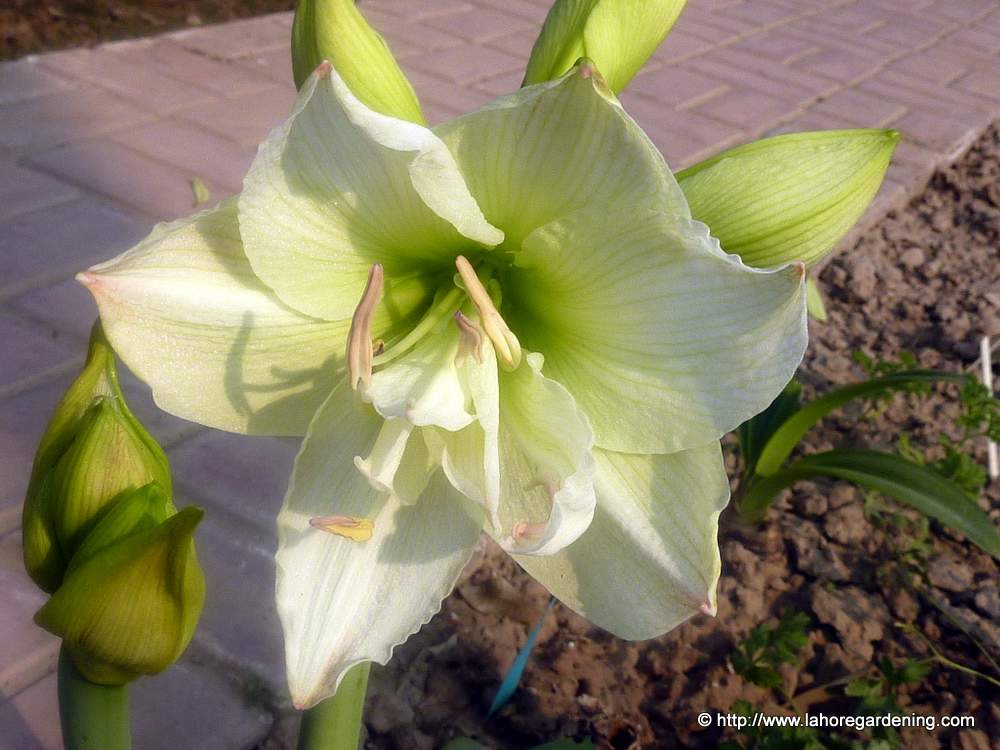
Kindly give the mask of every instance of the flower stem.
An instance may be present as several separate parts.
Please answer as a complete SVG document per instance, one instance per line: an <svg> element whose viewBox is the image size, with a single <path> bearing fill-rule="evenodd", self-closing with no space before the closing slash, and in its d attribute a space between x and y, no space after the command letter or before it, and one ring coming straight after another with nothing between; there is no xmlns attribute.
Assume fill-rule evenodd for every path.
<svg viewBox="0 0 1000 750"><path fill-rule="evenodd" d="M357 750L361 735L362 721L370 667L370 662L365 662L352 667L344 677L335 695L304 712L298 742L298 750Z"/></svg>
<svg viewBox="0 0 1000 750"><path fill-rule="evenodd" d="M60 651L58 669L58 691L63 740L66 750L131 750L131 741L129 723L128 689L126 685L114 686L98 685L81 676L64 647Z"/></svg>

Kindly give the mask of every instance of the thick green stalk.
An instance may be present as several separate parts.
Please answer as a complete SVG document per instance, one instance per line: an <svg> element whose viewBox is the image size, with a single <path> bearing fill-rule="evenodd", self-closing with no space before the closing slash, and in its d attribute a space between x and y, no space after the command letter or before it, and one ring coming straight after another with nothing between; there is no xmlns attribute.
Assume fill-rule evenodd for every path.
<svg viewBox="0 0 1000 750"><path fill-rule="evenodd" d="M113 686L98 685L87 680L77 670L65 648L60 651L58 670L58 686L59 704L64 746L68 750L131 750L127 685Z"/></svg>
<svg viewBox="0 0 1000 750"><path fill-rule="evenodd" d="M298 750L357 750L361 735L362 721L370 667L370 663L366 662L349 669L335 695L323 701L304 713L299 736Z"/></svg>

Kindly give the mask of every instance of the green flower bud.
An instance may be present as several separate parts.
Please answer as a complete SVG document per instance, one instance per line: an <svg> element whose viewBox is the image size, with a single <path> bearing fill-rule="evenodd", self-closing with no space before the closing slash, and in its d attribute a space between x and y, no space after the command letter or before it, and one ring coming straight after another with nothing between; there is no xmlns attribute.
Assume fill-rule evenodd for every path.
<svg viewBox="0 0 1000 750"><path fill-rule="evenodd" d="M852 129L787 134L757 141L723 152L675 175L687 198L693 217L707 224L726 252L740 255L746 264L762 268L798 261L813 265L830 252L862 215L878 192L900 134L893 130Z"/></svg>
<svg viewBox="0 0 1000 750"><path fill-rule="evenodd" d="M523 85L538 83L557 78L569 71L579 58L586 57L593 61L614 93L620 93L645 63L665 37L682 11L687 0L556 0L549 12L531 54Z"/></svg>
<svg viewBox="0 0 1000 750"><path fill-rule="evenodd" d="M393 56L382 36L370 26L356 7L354 0L298 0L292 31L292 58L295 83L298 89L320 63L326 60L332 64L357 98L374 111L421 124L425 123L415 92Z"/></svg>
<svg viewBox="0 0 1000 750"><path fill-rule="evenodd" d="M189 507L168 517L171 507L162 489L152 484L121 498L86 538L71 561L61 586L35 616L36 623L61 638L79 671L91 682L108 685L122 684L145 674L156 674L178 660L193 635L205 600L205 578L195 555L193 534L204 513L200 508Z"/></svg>
<svg viewBox="0 0 1000 750"><path fill-rule="evenodd" d="M94 326L86 366L60 401L41 440L33 466L23 512L24 562L29 575L45 591L52 592L59 586L66 566L81 540L109 505L124 491L157 481L169 492L171 485L167 457L127 408L119 386L113 353L99 326Z"/></svg>

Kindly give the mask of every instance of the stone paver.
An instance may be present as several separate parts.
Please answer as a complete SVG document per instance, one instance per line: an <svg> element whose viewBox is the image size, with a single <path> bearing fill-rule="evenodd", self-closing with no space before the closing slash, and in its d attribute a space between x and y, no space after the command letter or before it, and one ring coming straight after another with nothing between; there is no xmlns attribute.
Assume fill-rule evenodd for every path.
<svg viewBox="0 0 1000 750"><path fill-rule="evenodd" d="M30 622L42 598L20 569L20 506L36 441L79 362L95 310L88 294L71 279L74 272L129 247L159 221L191 213L195 204L190 179L203 179L217 199L237 191L258 142L288 114L294 100L288 52L291 15L275 15L0 64L0 438L0 627L0 736L17 748L58 747L53 667L56 643ZM856 233L921 189L935 168L956 158L1000 111L1000 7L991 0L691 0L677 26L621 100L676 169L730 146L768 134L834 127L897 127L904 136L885 184ZM125 391L136 414L167 447L176 473L178 504L202 504L208 513L197 539L210 590L205 615L188 657L161 678L139 681L133 702L138 747L248 748L267 733L275 712L286 710L280 634L272 600L274 519L291 465L295 441L241 438L208 430L164 414L154 407L148 389L125 372ZM433 123L467 112L516 87L550 0L367 0L362 9L390 41Z"/></svg>

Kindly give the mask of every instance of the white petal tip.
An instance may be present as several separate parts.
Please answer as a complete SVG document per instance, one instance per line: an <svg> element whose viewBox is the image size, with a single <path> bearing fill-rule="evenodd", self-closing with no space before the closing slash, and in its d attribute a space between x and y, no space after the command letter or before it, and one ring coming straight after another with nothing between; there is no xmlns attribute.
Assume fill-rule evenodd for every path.
<svg viewBox="0 0 1000 750"><path fill-rule="evenodd" d="M793 267L800 280L805 280L807 273L806 265L802 262L797 262L793 264Z"/></svg>
<svg viewBox="0 0 1000 750"><path fill-rule="evenodd" d="M331 72L333 68L331 62L324 60L314 69L314 74L320 79L327 77Z"/></svg>
<svg viewBox="0 0 1000 750"><path fill-rule="evenodd" d="M78 282L90 289L97 287L100 283L100 277L97 275L88 271L78 273L75 277Z"/></svg>
<svg viewBox="0 0 1000 750"><path fill-rule="evenodd" d="M703 614L711 617L715 617L717 613L717 608L708 602L704 602L699 605L698 610Z"/></svg>

